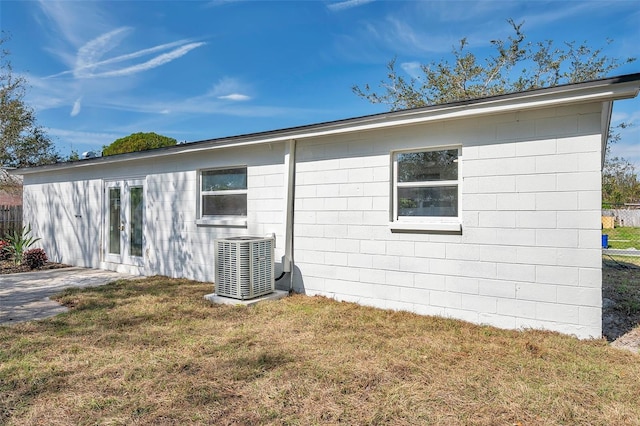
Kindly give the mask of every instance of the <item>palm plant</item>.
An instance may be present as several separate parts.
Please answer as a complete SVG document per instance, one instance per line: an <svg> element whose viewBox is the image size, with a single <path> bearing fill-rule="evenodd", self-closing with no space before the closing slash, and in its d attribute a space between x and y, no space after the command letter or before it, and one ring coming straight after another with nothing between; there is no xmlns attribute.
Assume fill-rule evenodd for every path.
<svg viewBox="0 0 640 426"><path fill-rule="evenodd" d="M21 263L23 258L24 252L30 248L34 243L40 240L40 238L35 238L29 235L31 232L31 226L28 225L23 227L19 230L15 229L7 234L4 239L9 244L4 247L4 250L8 252L13 259L14 263L17 265Z"/></svg>

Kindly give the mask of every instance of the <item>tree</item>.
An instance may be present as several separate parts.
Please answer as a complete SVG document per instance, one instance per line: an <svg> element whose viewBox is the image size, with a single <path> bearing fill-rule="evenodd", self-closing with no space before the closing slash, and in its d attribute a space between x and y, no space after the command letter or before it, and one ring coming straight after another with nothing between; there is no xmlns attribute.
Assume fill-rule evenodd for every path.
<svg viewBox="0 0 640 426"><path fill-rule="evenodd" d="M0 168L0 191L11 196L21 196L22 192L22 182L21 178L13 175L9 175L5 169Z"/></svg>
<svg viewBox="0 0 640 426"><path fill-rule="evenodd" d="M621 137L619 130L628 127L629 123L622 123L614 128L610 128L608 143L606 148L602 179L602 199L604 208L619 205L626 203L636 203L640 202L640 181L634 166L624 158L611 156L611 145L619 141Z"/></svg>
<svg viewBox="0 0 640 426"><path fill-rule="evenodd" d="M46 134L42 127L37 124L34 110L26 104L24 100L27 82L24 77L14 75L11 64L8 58L10 52L2 47L7 40L3 33L0 39L0 166L11 167L18 167L33 166L54 163L59 159L51 140Z"/></svg>
<svg viewBox="0 0 640 426"><path fill-rule="evenodd" d="M605 166L603 170L603 179L602 188L603 206L609 206L622 205L626 203L636 203L640 202L640 183L634 166L630 162L623 158L617 157L612 157L605 162Z"/></svg>
<svg viewBox="0 0 640 426"><path fill-rule="evenodd" d="M453 64L444 59L439 61L420 65L420 76L405 78L397 71L395 58L388 63L386 80L381 81L382 92L376 92L366 83L363 88L357 85L352 88L355 94L373 103L387 104L391 110L411 108L521 91L595 79L603 77L623 64L635 61L635 58L618 59L605 56L602 49L593 49L584 44L578 45L574 42L566 42L563 47L556 47L552 39L534 43L528 42L522 29L523 23L517 24L512 20L507 20L515 32L505 40L494 40L490 42L496 53L480 61L472 52L468 51L468 43L466 38L461 39L459 45L452 48Z"/></svg>
<svg viewBox="0 0 640 426"><path fill-rule="evenodd" d="M170 146L177 145L177 140L176 139L156 134L152 132L148 133L139 132L116 140L108 146L103 148L103 156L115 155L125 153L141 151Z"/></svg>
<svg viewBox="0 0 640 426"><path fill-rule="evenodd" d="M634 62L635 58L611 58L603 54L603 49L594 49L583 43L579 45L574 42L565 42L562 47L556 47L552 39L534 43L528 42L522 29L523 23L517 24L512 20L507 20L515 33L504 40L493 40L489 43L495 49L495 53L481 60L468 50L467 38L461 39L459 45L452 48L453 64L444 59L420 65L420 75L405 77L397 71L395 58L388 63L386 80L380 81L381 92L376 92L367 84L362 87L355 85L352 90L355 94L375 104L387 104L391 110L412 108L553 86L568 83L575 83L604 77L611 71L626 63ZM614 204L640 201L640 184L634 166L623 158L610 156L609 146L620 139L620 134L612 129L608 143L603 172L603 202ZM627 128L628 123L622 123L617 129Z"/></svg>
<svg viewBox="0 0 640 426"><path fill-rule="evenodd" d="M69 162L75 161L79 161L80 160L80 156L76 149L72 149L69 155L64 161Z"/></svg>

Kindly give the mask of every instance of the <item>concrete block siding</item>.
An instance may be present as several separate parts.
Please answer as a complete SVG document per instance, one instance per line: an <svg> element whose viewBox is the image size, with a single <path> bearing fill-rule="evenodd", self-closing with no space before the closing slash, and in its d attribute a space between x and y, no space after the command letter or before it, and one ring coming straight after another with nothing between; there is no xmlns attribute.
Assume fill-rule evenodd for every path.
<svg viewBox="0 0 640 426"><path fill-rule="evenodd" d="M24 185L24 219L52 259L76 265L213 281L213 240L220 237L276 234L276 274L285 266L292 266L291 282L296 290L384 308L407 310L422 314L447 316L507 328L545 328L584 337L601 337L601 251L600 247L601 157L613 101L636 97L640 88L640 73L505 95L217 139L121 156L23 169ZM450 148L459 150L459 213L453 221L394 220L393 164L395 151ZM144 208L142 254L107 254L108 203L106 188L120 185L125 194L143 184ZM247 167L247 217L199 217L199 173L202 169ZM124 196L121 211L122 240L127 234L127 200Z"/></svg>
<svg viewBox="0 0 640 426"><path fill-rule="evenodd" d="M601 153L600 104L591 104L490 116L474 120L441 122L383 132L360 133L357 137L323 138L298 143L294 240L296 267L300 269L296 284L299 290L374 306L448 316L508 328L537 327L587 337L601 337L600 169ZM391 205L391 154L394 150L462 145L460 168L462 234L422 233L393 233L389 228Z"/></svg>
<svg viewBox="0 0 640 426"><path fill-rule="evenodd" d="M97 266L100 260L99 252L93 248L101 246L101 221L96 219L101 213L93 206L101 204L102 185L100 181L88 179L77 180L70 182L61 176L60 181L47 183L32 183L24 186L23 195L24 204L30 207L23 211L23 221L32 227L32 235L43 239L35 244L45 249L50 260L86 267Z"/></svg>
<svg viewBox="0 0 640 426"><path fill-rule="evenodd" d="M25 201L33 208L25 209L25 223L32 223L34 235L42 238L40 244L52 260L79 266L120 270L147 275L162 275L214 282L213 239L241 235L276 235L276 260L284 254L284 246L283 148L281 144L256 148L249 153L238 150L195 155L191 154L155 161L131 161L124 167L103 166L99 169L75 174L72 180L65 172L53 177L49 175L41 182L39 176L28 176L24 192ZM103 186L108 180L141 177L145 182L144 264L142 268L126 268L121 265L105 263L103 258L105 249L103 232L104 212ZM197 174L199 169L234 166L247 165L248 195L248 224L246 228L203 226L197 225Z"/></svg>
<svg viewBox="0 0 640 426"><path fill-rule="evenodd" d="M600 165L601 157L601 102L570 106L547 108L355 131L327 136L310 136L296 140L293 227L294 288L298 291L385 308L407 310L423 314L445 316L507 328L545 328L584 337L601 337ZM213 239L231 236L276 234L276 261L284 255L286 192L285 156L288 142L259 143L250 147L231 146L200 152L187 151L156 158L138 158L107 164L98 162L91 167L38 172L24 176L25 222L30 223L51 259L75 265L116 269L122 266L105 261L105 182L130 177L145 181L144 265L135 272L214 281ZM460 146L459 172L461 233L413 231L393 232L390 227L392 207L392 153L397 150ZM198 223L198 171L202 169L247 166L247 227L207 226Z"/></svg>

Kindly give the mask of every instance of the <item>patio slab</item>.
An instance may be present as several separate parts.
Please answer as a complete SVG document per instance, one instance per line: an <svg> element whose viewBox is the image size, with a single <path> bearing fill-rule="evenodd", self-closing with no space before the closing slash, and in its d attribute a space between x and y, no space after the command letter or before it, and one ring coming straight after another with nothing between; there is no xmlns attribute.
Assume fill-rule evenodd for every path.
<svg viewBox="0 0 640 426"><path fill-rule="evenodd" d="M50 317L67 311L67 308L49 299L49 297L67 288L76 287L93 287L103 285L120 279L134 279L142 277L110 271L76 267L12 274L0 275L0 325L8 325Z"/></svg>

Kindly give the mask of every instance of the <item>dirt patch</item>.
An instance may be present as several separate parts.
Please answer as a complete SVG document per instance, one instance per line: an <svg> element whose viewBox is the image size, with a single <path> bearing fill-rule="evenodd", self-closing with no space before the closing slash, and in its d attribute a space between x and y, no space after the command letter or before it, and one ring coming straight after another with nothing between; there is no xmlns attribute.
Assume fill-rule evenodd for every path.
<svg viewBox="0 0 640 426"><path fill-rule="evenodd" d="M37 271L42 270L57 269L70 267L70 265L52 262L47 262L42 268L32 269L25 265L16 265L11 261L0 261L0 274L9 274L27 272Z"/></svg>
<svg viewBox="0 0 640 426"><path fill-rule="evenodd" d="M615 256L604 256L603 261L603 333L612 346L627 349L637 353L640 349L640 258Z"/></svg>

